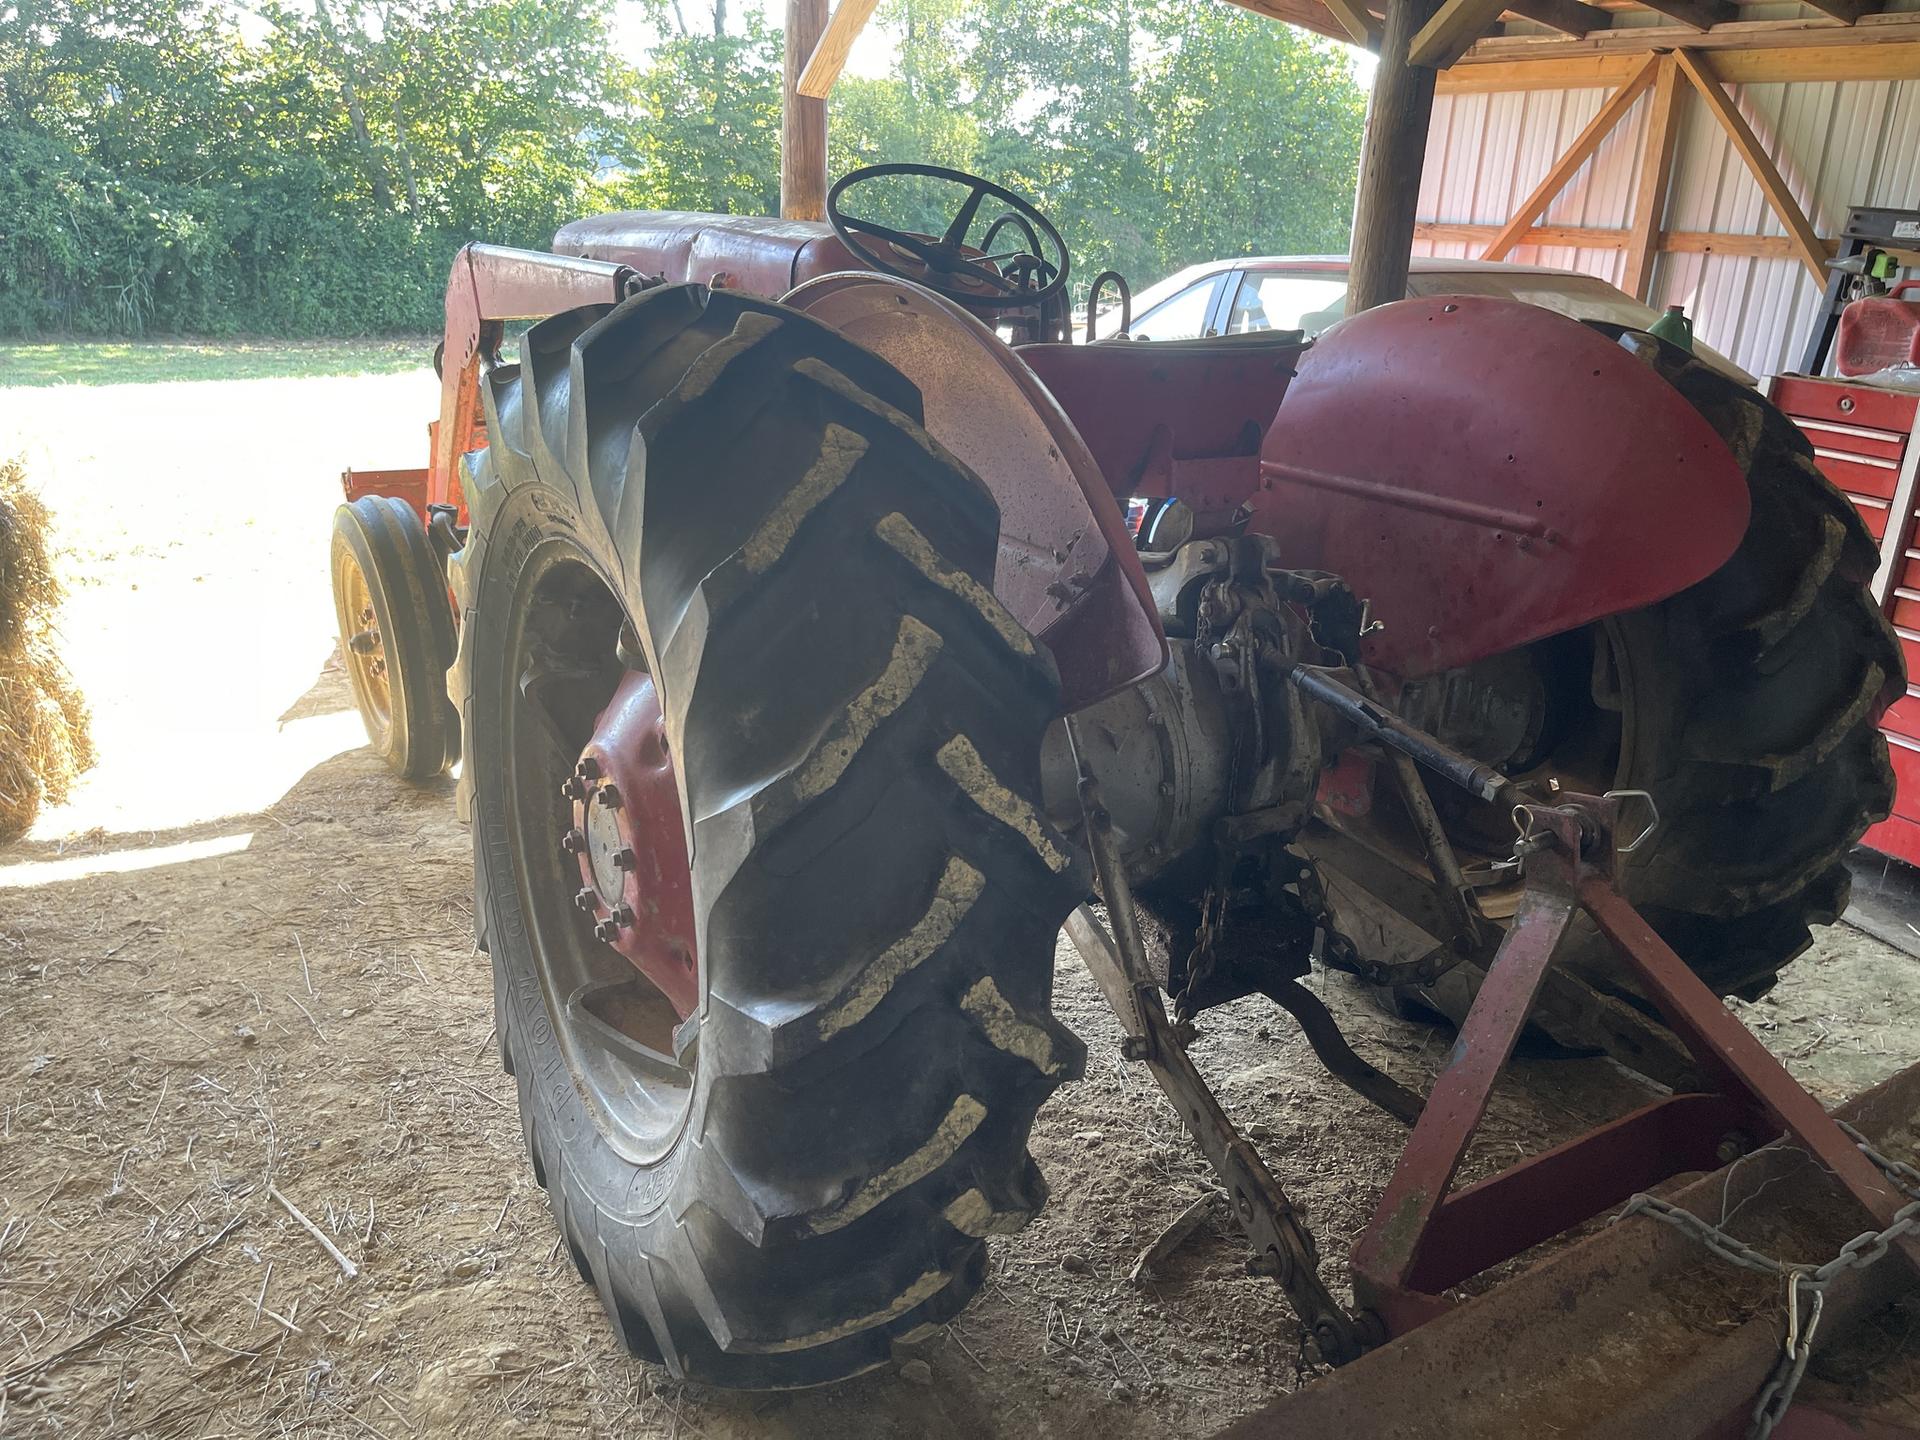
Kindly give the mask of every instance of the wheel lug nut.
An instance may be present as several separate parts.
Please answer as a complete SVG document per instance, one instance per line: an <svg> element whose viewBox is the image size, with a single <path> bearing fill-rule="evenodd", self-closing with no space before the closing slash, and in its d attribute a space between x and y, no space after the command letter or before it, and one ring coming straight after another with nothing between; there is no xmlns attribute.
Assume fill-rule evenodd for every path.
<svg viewBox="0 0 1920 1440"><path fill-rule="evenodd" d="M565 854L576 855L582 852L586 845L586 838L584 832L575 826L566 831L561 840L561 849Z"/></svg>
<svg viewBox="0 0 1920 1440"><path fill-rule="evenodd" d="M577 777L568 777L562 784L560 788L563 798L573 801L584 801L587 797L587 788L583 781Z"/></svg>
<svg viewBox="0 0 1920 1440"><path fill-rule="evenodd" d="M592 913L597 906L598 898L594 890L584 887L576 893L574 900L575 906L584 913Z"/></svg>
<svg viewBox="0 0 1920 1440"><path fill-rule="evenodd" d="M612 861L617 868L623 871L631 871L635 869L636 863L636 856L631 848L622 848L613 854Z"/></svg>
<svg viewBox="0 0 1920 1440"><path fill-rule="evenodd" d="M621 926L614 921L610 919L598 922L593 930L596 938L605 943L613 943L617 937Z"/></svg>
<svg viewBox="0 0 1920 1440"><path fill-rule="evenodd" d="M581 780L590 781L598 779L601 774L601 768L597 759L591 756L583 756L577 763L574 772Z"/></svg>
<svg viewBox="0 0 1920 1440"><path fill-rule="evenodd" d="M622 803L622 798L616 787L609 783L601 786L596 793L601 803L609 809L618 809Z"/></svg>
<svg viewBox="0 0 1920 1440"><path fill-rule="evenodd" d="M610 919L616 928L628 926L633 924L635 917L634 911L628 905L619 904L611 912Z"/></svg>

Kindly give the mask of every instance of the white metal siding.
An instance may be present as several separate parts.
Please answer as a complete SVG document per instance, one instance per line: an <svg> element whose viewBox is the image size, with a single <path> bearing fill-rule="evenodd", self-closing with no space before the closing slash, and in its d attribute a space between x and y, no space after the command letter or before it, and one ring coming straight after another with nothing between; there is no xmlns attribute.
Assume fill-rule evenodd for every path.
<svg viewBox="0 0 1920 1440"><path fill-rule="evenodd" d="M1768 84L1731 87L1732 94L1821 235L1835 235L1852 205L1920 206L1920 81ZM1441 95L1435 101L1419 207L1422 221L1502 224L1598 111L1609 93L1601 87L1558 91ZM1758 376L1794 368L1812 322L1819 291L1797 259L1665 253L1655 262L1652 302L1684 304L1700 337ZM1681 117L1665 230L1777 236L1786 233L1718 124L1682 78ZM1536 223L1618 229L1628 225L1651 97L1642 96ZM1624 250L1519 245L1507 257L1517 262L1578 269L1619 284ZM1478 254L1479 245L1417 241L1414 253L1457 258Z"/></svg>

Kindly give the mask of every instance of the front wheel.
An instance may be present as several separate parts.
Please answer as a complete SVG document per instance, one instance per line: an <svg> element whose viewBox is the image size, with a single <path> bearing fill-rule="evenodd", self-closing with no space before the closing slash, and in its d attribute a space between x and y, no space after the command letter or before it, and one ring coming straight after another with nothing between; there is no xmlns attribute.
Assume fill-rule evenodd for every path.
<svg viewBox="0 0 1920 1440"><path fill-rule="evenodd" d="M1082 1045L1049 1014L1054 935L1088 883L1085 861L1039 814L1039 743L1059 697L1051 660L991 597L999 516L985 488L921 428L919 394L897 372L802 314L737 295L678 286L545 321L526 336L521 364L490 379L487 450L467 486L475 525L453 568L465 618L455 681L470 742L461 798L474 830L478 926L494 967L498 1029L533 1162L574 1259L630 1347L697 1381L752 1389L817 1384L887 1362L893 1342L953 1316L985 1277L985 1236L1022 1226L1046 1194L1025 1146L1037 1105L1083 1066Z"/></svg>
<svg viewBox="0 0 1920 1440"><path fill-rule="evenodd" d="M386 495L368 495L339 507L335 516L330 565L343 660L371 746L404 780L421 781L440 776L459 756L459 726L447 693L447 672L455 653L453 622L443 579L419 517L404 501Z"/></svg>

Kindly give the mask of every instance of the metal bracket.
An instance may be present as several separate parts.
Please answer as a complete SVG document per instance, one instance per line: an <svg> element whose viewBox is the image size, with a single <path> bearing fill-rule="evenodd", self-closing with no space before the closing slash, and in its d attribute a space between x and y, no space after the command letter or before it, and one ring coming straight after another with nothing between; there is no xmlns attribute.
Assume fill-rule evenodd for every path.
<svg viewBox="0 0 1920 1440"><path fill-rule="evenodd" d="M1725 1138L1736 1131L1758 1141L1789 1133L1885 1228L1906 1199L1618 892L1615 827L1633 795L1567 795L1553 806L1525 803L1514 808L1528 881L1519 907L1367 1230L1353 1251L1355 1294L1397 1335L1449 1308L1446 1290L1678 1173L1718 1168ZM1718 1093L1675 1094L1450 1195L1454 1175L1577 913L1586 913L1613 947ZM1901 1242L1911 1257L1919 1249L1911 1239Z"/></svg>
<svg viewBox="0 0 1920 1440"><path fill-rule="evenodd" d="M1074 717L1065 720L1080 775L1080 794L1095 871L1112 926L1111 937L1085 905L1069 916L1066 931L1127 1032L1123 1053L1145 1063L1222 1182L1236 1217L1253 1247L1255 1268L1276 1278L1326 1363L1338 1365L1354 1359L1383 1337L1376 1324L1345 1312L1317 1275L1317 1248L1287 1195L1254 1148L1238 1131L1186 1052L1179 1027L1169 1020L1150 969L1122 859L1093 774L1084 761Z"/></svg>

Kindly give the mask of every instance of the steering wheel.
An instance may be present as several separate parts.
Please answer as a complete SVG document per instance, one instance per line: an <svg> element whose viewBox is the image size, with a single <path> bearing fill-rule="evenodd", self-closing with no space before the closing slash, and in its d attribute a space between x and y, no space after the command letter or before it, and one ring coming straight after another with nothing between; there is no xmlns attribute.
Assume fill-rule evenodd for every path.
<svg viewBox="0 0 1920 1440"><path fill-rule="evenodd" d="M825 211L834 231L853 254L877 270L914 281L946 297L968 305L997 309L1032 306L1059 294L1067 283L1069 262L1066 247L1056 228L1028 199L983 178L945 167L913 163L889 163L853 170L837 181L828 193ZM842 195L859 183L894 175L926 176L967 190L944 234L937 238L903 231L847 213L840 204ZM994 237L1005 223L1016 222L1032 246L998 255L968 252L965 241L974 226L982 202L989 196L1010 208L987 232ZM1048 242L1058 263L1041 253L1040 236ZM1004 274L998 265L1005 261L1015 261Z"/></svg>

